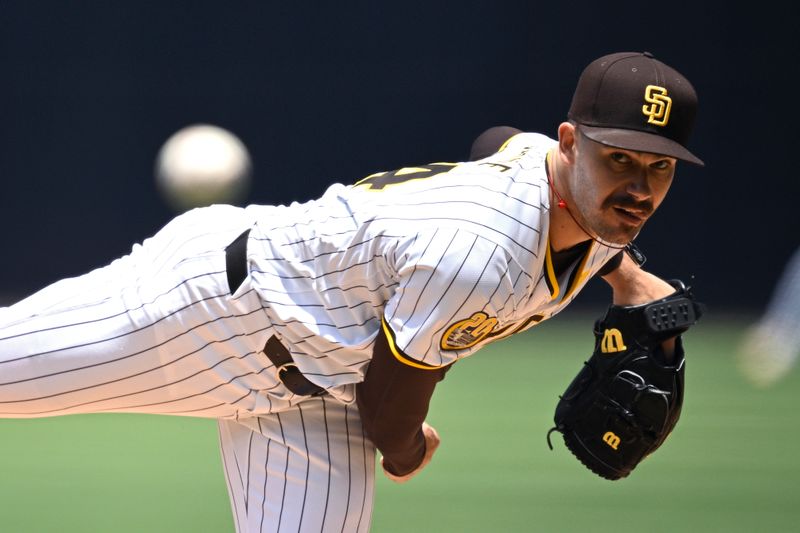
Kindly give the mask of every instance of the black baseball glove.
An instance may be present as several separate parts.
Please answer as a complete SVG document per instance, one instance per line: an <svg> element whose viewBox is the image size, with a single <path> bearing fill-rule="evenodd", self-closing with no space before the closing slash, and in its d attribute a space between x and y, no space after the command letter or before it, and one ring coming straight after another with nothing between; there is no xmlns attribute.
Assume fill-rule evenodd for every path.
<svg viewBox="0 0 800 533"><path fill-rule="evenodd" d="M674 355L668 363L661 346L663 340L680 335L700 318L705 307L695 301L690 289L679 281L671 280L677 292L660 300L637 306L610 306L604 317L594 324L595 348L591 357L560 398L555 413L555 426L547 435L551 450L550 435L553 431L562 432L567 447L588 468L602 477L613 480L628 476L639 463L661 445L678 421L682 406L684 386L684 353L681 338L676 339Z"/></svg>

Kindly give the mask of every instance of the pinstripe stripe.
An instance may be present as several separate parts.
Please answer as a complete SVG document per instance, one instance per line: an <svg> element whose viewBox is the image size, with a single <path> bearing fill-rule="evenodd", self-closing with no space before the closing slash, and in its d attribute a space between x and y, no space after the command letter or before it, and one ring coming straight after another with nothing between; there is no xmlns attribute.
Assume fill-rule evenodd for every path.
<svg viewBox="0 0 800 533"><path fill-rule="evenodd" d="M337 331L341 331L350 328L360 328L375 321L379 321L379 318L372 316L368 316L363 322L347 324L323 323L319 323L311 321L305 321L297 319L287 320L283 325L304 325L315 326L321 328L330 328L333 335Z"/></svg>
<svg viewBox="0 0 800 533"><path fill-rule="evenodd" d="M220 422L220 446L228 473L226 477L232 497L242 494L244 485L231 470L240 469L240 479L250 479L248 499L250 503L245 512L242 497L236 497L238 504L234 516L237 521L237 531L341 531L346 532L367 531L371 522L374 466L374 447L364 434L356 409L324 397L305 400L293 409L252 419ZM251 452L254 459L249 462L232 460L235 455L245 458Z"/></svg>
<svg viewBox="0 0 800 533"><path fill-rule="evenodd" d="M452 217L432 216L426 216L423 220L428 223L440 222L445 226L449 223L457 223L463 225L468 230L471 228L480 228L507 240L515 245L520 249L536 257L538 256L537 251L509 235L489 225L469 220ZM414 222L420 219L396 217L384 217L382 221L395 223ZM538 235L539 232L533 232Z"/></svg>
<svg viewBox="0 0 800 533"><path fill-rule="evenodd" d="M326 400L323 396L321 399L322 405L324 426L325 430L327 457L327 467L328 465L326 492L322 516L322 525L321 530L325 531L325 525L328 515L328 507L330 499L330 495L332 479L331 480L332 464L330 430L328 422Z"/></svg>
<svg viewBox="0 0 800 533"><path fill-rule="evenodd" d="M165 292L161 294L151 301L134 308L127 308L117 313L89 320L72 322L49 327L36 329L3 337L0 337L0 342L19 338L31 335L39 335L43 333L53 332L61 329L70 328L82 325L97 324L104 321L128 315L134 312L143 310L147 306L154 304L157 300L190 283L205 277L224 275L224 271L204 273L184 280L179 284ZM228 295L223 294L214 295L195 301L189 303L185 306L165 316L160 320L163 320L194 305L210 300L221 298ZM159 320L128 333L135 333L140 330L154 325L161 321ZM85 307L90 307L108 302L112 298L107 298L103 302L99 302ZM9 360L0 360L0 365L15 360L14 358ZM51 316L47 315L41 318L42 319L51 319ZM30 318L40 319L40 318L35 316ZM42 354L33 354L33 356Z"/></svg>
<svg viewBox="0 0 800 533"><path fill-rule="evenodd" d="M37 375L33 377L0 383L0 386L10 385L28 382L99 367L113 363L117 363L159 348L193 331L201 329L210 324L228 318L240 318L247 315L231 315L206 322L193 327L167 340L123 357L108 359L95 364L79 366L63 371ZM217 344L221 344L240 337L246 337L270 328L266 327L254 331L234 334L226 338L210 341L194 350L178 357L165 364L150 367L146 370L128 374L123 378L96 383L93 387L98 387L115 383L151 372L163 369L201 351L210 346ZM0 404L7 403L15 403L47 398L70 393L82 391L92 387L86 387L67 390L57 394L47 395L34 398L24 398L12 401L0 401ZM46 353L62 352L85 347L116 339L115 338L51 351ZM12 361L21 361L45 354L41 353L17 359ZM210 369L206 368L197 373L199 374ZM227 359L241 358L243 357L231 357ZM226 361L221 359L217 364ZM251 313L262 311L258 309ZM249 352L246 356L256 352Z"/></svg>
<svg viewBox="0 0 800 533"><path fill-rule="evenodd" d="M223 343L232 339L253 334L254 332L234 335L227 339L210 342L198 349L182 356L164 365L152 367L144 371L131 373L122 378L97 382L93 383L91 386L74 388L40 396L0 401L0 405L33 402L85 391L113 384L117 384L133 378L157 371L186 358L214 344ZM232 356L222 359L208 367L201 366L196 372L180 379L157 386L109 397L97 398L89 402L80 403L62 407L58 409L42 411L32 414L45 414L103 402L172 387L202 374L213 374L216 367L228 361L244 359L258 352L251 352L240 356ZM221 384L214 388L199 392L193 396L202 396L225 384ZM19 380L13 383L38 380L52 375L46 375L26 380ZM99 364L81 367L70 372L101 366ZM234 380L251 374L243 374L230 379L226 384L230 383ZM144 404L138 407L157 405L171 402L161 402L152 404ZM190 395L181 399L191 398ZM267 369L263 368L259 374ZM179 401L179 399L174 399L170 401Z"/></svg>
<svg viewBox="0 0 800 533"><path fill-rule="evenodd" d="M454 233L452 236L445 249L439 257L435 264L434 268L430 270L430 274L422 285L421 290L417 293L417 297L411 309L411 315L415 315L422 299L423 294L426 292L428 287L436 272L439 271L443 261L447 255L448 251L452 245L458 233ZM397 307L403 306L404 302L403 300L404 296L401 296L398 302ZM409 282L410 283L414 283L413 274Z"/></svg>
<svg viewBox="0 0 800 533"><path fill-rule="evenodd" d="M264 518L266 506L266 501L268 493L267 489L269 477L270 446L271 447L275 441L269 440L266 447L266 453L264 461L264 481L262 491L263 496L260 508L261 520L259 530L263 532L264 526Z"/></svg>
<svg viewBox="0 0 800 533"><path fill-rule="evenodd" d="M321 273L315 276L297 276L304 279L316 280L324 278L328 276L340 274L344 273L351 269L371 264L374 260L382 257L382 254L375 254L367 260L351 264L343 268L335 269ZM268 270L253 269L252 272L263 273L270 273ZM264 261L277 260L283 261L279 258L260 258ZM298 264L304 263L301 260ZM292 279L291 277L286 279Z"/></svg>
<svg viewBox="0 0 800 533"><path fill-rule="evenodd" d="M396 239L402 237L401 235L388 235L382 234L373 236L365 240L353 243L343 249L336 249L319 253L310 258L301 260L300 263L312 262L320 259L324 257L329 257L335 254L344 254L352 251L359 247L363 247L370 244L374 244L377 239ZM320 239L319 235L316 239Z"/></svg>
<svg viewBox="0 0 800 533"><path fill-rule="evenodd" d="M421 252L421 256L426 257L429 249L429 248L436 238L440 229L436 228L433 233L432 237L427 242ZM414 263L408 276L409 280L414 280L418 269L418 264ZM414 234L411 244L412 248L416 246L420 234ZM400 307L399 303L394 308L389 318L390 322L394 318L397 311ZM404 257L405 262L409 262L407 253ZM402 302L402 296L398 299Z"/></svg>
<svg viewBox="0 0 800 533"><path fill-rule="evenodd" d="M252 432L247 439L247 449L246 476L246 483L244 487L244 491L243 498L245 510L246 512L249 506L250 484L250 480L252 453L253 436Z"/></svg>
<svg viewBox="0 0 800 533"><path fill-rule="evenodd" d="M461 305L457 306L447 321L447 324L451 324L462 315L466 312L465 307L470 298L475 292L486 272L486 269L489 267L490 263L486 262L479 276L466 295L463 299ZM435 339L439 339L446 328L446 326L438 329L430 328L434 332L430 335ZM481 309L487 309L493 297L500 290L500 284L497 284L488 299L486 305ZM440 358L438 365L444 364L443 359ZM498 248L496 245L492 254L493 256ZM415 337L412 337L412 342ZM449 291L450 286L448 286Z"/></svg>
<svg viewBox="0 0 800 533"><path fill-rule="evenodd" d="M494 194L502 195L506 199L512 202L537 210L541 210L541 205L527 201L521 197L512 195L501 189L493 189L479 184L469 183L459 185L453 184L432 186L422 191L414 191L407 196L412 199L418 196L429 196L436 192L443 192L451 190L471 191L471 189L478 189ZM525 183L526 186L540 187L541 185ZM442 201L437 203L443 204L447 202ZM415 205L420 205L416 202L411 202ZM517 183L514 179L508 180Z"/></svg>
<svg viewBox="0 0 800 533"><path fill-rule="evenodd" d="M333 286L321 288L317 291L321 295L334 291L342 293L346 293L350 291L362 291L366 293L377 293L381 291L387 291L397 286L398 282L383 284L373 287L365 284L353 285L343 287ZM293 280L309 281L309 278L300 275L294 276L284 276L271 272L257 270L253 270L253 273L272 277L282 281ZM284 297L287 293L287 288L284 284L284 290L268 287L260 288L258 291L268 295L267 299L272 305L274 297Z"/></svg>
<svg viewBox="0 0 800 533"><path fill-rule="evenodd" d="M470 201L450 200L446 202L423 202L413 199L413 194L408 205L418 208L425 205L432 208L424 213L424 220L441 220L437 218L431 218L430 213L435 211L436 207L446 205L450 207L463 204L476 207L501 217L507 217L516 224L525 227L539 235L539 228L529 225L521 218L512 217L506 212L497 207L487 206L482 202ZM282 246L302 246L304 251L315 249L315 243L335 237L348 236L356 232L352 229L334 233L316 233L313 238L293 240L279 244ZM368 244L377 239L395 239L403 237L403 235L386 235L382 234L372 236L360 242L351 243L344 250L338 249L329 250L300 260L301 263L313 261L327 255L348 251L355 247ZM541 207L515 198L508 194L497 191L493 191L503 195L504 197L536 210L541 211ZM450 219L466 223L473 224L476 217ZM375 208L384 208L397 207L398 203L384 204L374 204ZM285 257L263 257L264 260L282 261ZM398 220L414 221L420 218L408 218ZM419 194L427 196L432 190L428 190ZM273 241L268 238L259 238L260 241ZM492 226L483 225L488 229ZM290 228L296 229L296 225ZM456 186L449 186L450 189Z"/></svg>
<svg viewBox="0 0 800 533"><path fill-rule="evenodd" d="M422 221L431 226L446 226L450 223L457 225L462 225L466 228L480 228L509 241L521 249L537 257L537 251L520 242L509 234L499 230L491 225L478 222L471 218L464 218L440 216L434 216L430 213L419 214L419 218L393 216L395 217L385 216L380 218L381 222L386 223L392 223L401 227L403 223L418 222ZM516 218L509 217L515 224L529 228L535 235L539 235L540 231ZM267 262L270 261L285 261L286 257L265 255L258 260ZM328 272L323 272L316 277L322 277L328 274ZM297 263L303 263L307 259L300 259Z"/></svg>
<svg viewBox="0 0 800 533"><path fill-rule="evenodd" d="M328 306L323 303L301 303L283 302L271 301L270 303L272 307L279 306L290 306L307 309L323 309L328 312L343 311L354 311L363 306L369 306L375 309L382 309L384 305L380 305L365 301L360 302L353 305L346 305Z"/></svg>
<svg viewBox="0 0 800 533"><path fill-rule="evenodd" d="M310 213L311 209L304 211L297 211L289 213L281 212L280 215L291 215L297 220L291 224L279 224L271 226L267 226L267 222L284 220L282 216L266 219L260 219L259 222L265 234L271 234L292 233L289 230L295 231L301 228L313 226L318 227L326 227L332 221L337 221L346 220L351 222L350 226L355 228L357 224L352 224L352 214L347 214L338 216L334 215L327 215L322 218L310 218L303 220L298 220L303 215ZM261 236L261 240L269 240L266 238ZM331 236L336 235L336 233L326 235Z"/></svg>
<svg viewBox="0 0 800 533"><path fill-rule="evenodd" d="M226 448L225 443L224 429L221 422L218 422L218 440L220 448L223 466L223 470L231 501L231 505L237 532L240 531L239 525L243 521L239 514L239 507L237 504L237 498L242 496L242 491L238 490L231 477L232 472L229 463L231 459L232 450ZM234 474L241 476L239 469L237 468Z"/></svg>
<svg viewBox="0 0 800 533"><path fill-rule="evenodd" d="M297 411L300 417L300 427L302 431L304 450L306 461L305 479L302 502L300 508L300 520L298 526L298 531L302 531L302 525L305 515L305 511L308 492L310 469L311 466L309 454L308 439L303 413L302 404L297 405Z"/></svg>
<svg viewBox="0 0 800 533"><path fill-rule="evenodd" d="M286 447L285 466L282 479L283 483L283 488L281 496L281 501L276 530L280 530L283 517L283 513L286 502L286 490L288 482L288 478L287 476L289 465L290 449L287 445ZM280 428L281 440L285 445L286 440L280 412L275 415ZM263 531L263 513L262 516L262 521L260 530Z"/></svg>
<svg viewBox="0 0 800 533"><path fill-rule="evenodd" d="M482 311L486 311L488 308L488 302L492 302L500 290L502 284L498 283L495 287L494 291L488 297L486 305L482 309ZM510 268L508 264L503 272L500 276L499 276L501 280L505 280L509 274ZM503 303L498 310L498 314L502 314L505 308L506 303L508 302L511 296L509 295ZM435 332L435 336L438 336L439 331ZM487 265L488 268L488 262Z"/></svg>
<svg viewBox="0 0 800 533"><path fill-rule="evenodd" d="M187 396L183 396L165 401L145 404L133 404L112 408L103 408L102 412L129 411L135 412L140 411L145 411L152 414L166 414L161 411L157 411L152 408L193 399L205 397L215 391L233 383L242 378L253 376L260 376L275 367L274 366L262 368L259 372L252 372L231 377L230 379L211 388L203 390ZM281 383L276 383L270 387L257 390L250 390L245 395L238 399L231 400L227 403L234 405L242 400L251 394L258 392L265 393L273 391L281 387ZM102 400L98 400L88 404L99 403L108 400L117 398L110 398ZM47 412L29 413L30 414L50 414ZM139 392L128 395L122 395L122 397L139 394ZM83 405L79 404L68 408L80 407ZM225 404L215 404L214 408ZM174 411L170 413L179 413L183 411ZM170 387L168 385L159 388Z"/></svg>
<svg viewBox="0 0 800 533"><path fill-rule="evenodd" d="M342 525L341 532L344 533L346 525L347 519L350 513L350 505L352 485L352 468L351 457L352 447L348 446L347 449L347 490L346 492L347 496L345 508L346 508L348 512L342 515ZM347 437L347 441L351 443L349 420L348 422L350 411L349 407L345 404L344 408L345 418L344 416L345 425L345 432Z"/></svg>
<svg viewBox="0 0 800 533"><path fill-rule="evenodd" d="M82 348L86 348L110 341L119 340L131 335L141 332L183 312L200 303L204 303L213 300L224 298L226 295L215 295L191 303L177 310L167 314L155 321L142 327L129 330L113 336L93 341L26 355L21 357L7 359L0 361L0 364L5 364L22 361L36 357ZM215 322L228 318L234 318L238 315L232 314L211 319L202 324L181 332L163 342L148 346L138 351L122 357L107 360L97 365L90 365L73 369L71 371L107 364L124 360L160 347L190 332L201 328ZM2 382L0 385L6 385L27 381L27 379L22 379L15 381ZM44 374L37 377L50 377L61 373ZM75 325L86 325L83 323Z"/></svg>
<svg viewBox="0 0 800 533"><path fill-rule="evenodd" d="M413 342L419 333L426 330L425 325L430 320L432 315L436 311L443 300L453 286L461 271L468 259L478 239L476 236L473 241L456 271L450 278L449 282L441 293L440 297L433 305L429 306L429 311L427 315L422 321L422 327L418 328L414 334L410 336L409 342ZM414 314L416 314L416 307L419 303L419 300L414 309ZM424 289L420 294L421 297L424 292ZM463 306L463 301L461 305Z"/></svg>
<svg viewBox="0 0 800 533"><path fill-rule="evenodd" d="M509 215L500 209L495 207L491 207L477 201L456 201L452 200L447 202L448 207L461 206L474 206L489 213L486 219L495 222L498 217L505 217L512 221L518 225L526 228L540 235L539 229L526 223L520 218L516 218ZM443 204L440 202L416 202L412 205L416 207L427 206L433 208ZM454 219L466 223L470 223L475 224L474 218L466 218L460 219ZM446 218L433 218L433 220L449 220ZM485 227L492 228L492 226L482 225ZM432 219L426 216L427 221ZM389 203L384 207L390 207Z"/></svg>
<svg viewBox="0 0 800 533"><path fill-rule="evenodd" d="M500 189L492 189L483 185L472 183L465 183L456 185L434 185L418 191L411 191L406 198L407 205L412 206L419 205L418 196L428 197L437 192L444 192L450 190L470 191L475 188L480 191L471 193L479 197L481 191L501 195L506 199L532 209L541 210L541 205L527 201L522 197L509 194ZM305 226L326 227L330 221L347 220L353 221L353 214L338 216L326 216L322 219L308 218L288 224L269 226L264 225L264 231L265 235L280 233L286 233L290 230L296 230ZM537 183L532 183L510 177L505 177L509 182L522 184L526 187L541 189L542 185ZM307 247L314 239L301 239L281 243L281 245L302 245ZM316 238L329 238L339 236L348 233L353 230L331 233L320 232ZM299 219L315 210L307 209L295 214ZM391 207L398 206L397 202L389 204L376 203L375 207ZM429 205L446 205L448 201L428 202ZM263 237L259 240L266 240L273 241L270 237ZM475 203L480 207L485 207L480 203ZM354 229L360 224L352 224Z"/></svg>
<svg viewBox="0 0 800 533"><path fill-rule="evenodd" d="M368 505L368 498L373 497L368 492L367 488L370 482L368 475L369 475L367 465L371 458L374 465L374 458L368 457L366 445L368 438L364 431L363 424L361 427L362 446L364 471L364 487L358 524L356 531L360 531L365 518L364 515Z"/></svg>
<svg viewBox="0 0 800 533"><path fill-rule="evenodd" d="M233 377L227 381L209 389L199 391L194 394L164 401L141 404L132 404L116 407L107 407L97 410L103 412L126 411L145 411L149 413L157 413L151 408L196 398L201 398L218 389L232 383L238 379L253 375L258 375L269 369L264 367L260 372L244 374ZM160 386L115 396L101 398L86 402L69 405L63 405L54 409L31 412L26 410L26 415L50 415L64 411L70 411L78 408L137 395L171 387L178 383L185 381L202 373L212 372L216 366L227 360L235 358L231 357L206 370L200 371L193 375L175 382L165 384ZM55 397L79 391L87 390L96 387L88 387L83 389L78 389L56 394L34 398L0 402L0 405L29 402ZM12 411L0 413L0 415L17 414ZM230 404L235 404L239 400L233 400ZM109 382L101 385L106 385L114 382ZM275 384L274 388L279 387Z"/></svg>

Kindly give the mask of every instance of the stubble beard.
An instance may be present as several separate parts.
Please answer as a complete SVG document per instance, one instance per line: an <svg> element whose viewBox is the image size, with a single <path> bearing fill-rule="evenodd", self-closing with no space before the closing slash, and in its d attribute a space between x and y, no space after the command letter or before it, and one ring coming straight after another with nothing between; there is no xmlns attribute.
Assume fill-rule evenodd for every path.
<svg viewBox="0 0 800 533"><path fill-rule="evenodd" d="M619 219L614 211L615 206L627 207L645 210L649 214L653 212L652 202L637 202L626 195L613 195L606 198L596 207L600 193L594 188L592 180L579 168L577 186L573 192L573 206L572 213L578 223L589 236L603 244L615 247L623 247L635 239L643 227L644 222L637 225L624 224Z"/></svg>

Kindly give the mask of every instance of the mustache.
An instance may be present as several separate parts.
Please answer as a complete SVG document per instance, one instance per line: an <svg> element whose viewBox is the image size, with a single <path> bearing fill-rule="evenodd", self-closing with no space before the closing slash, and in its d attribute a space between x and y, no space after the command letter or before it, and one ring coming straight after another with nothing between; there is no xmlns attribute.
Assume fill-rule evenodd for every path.
<svg viewBox="0 0 800 533"><path fill-rule="evenodd" d="M653 202L648 200L643 201L639 201L627 195L622 196L613 196L608 198L604 203L603 207L608 208L617 207L641 211L645 213L648 216L652 214L654 210Z"/></svg>

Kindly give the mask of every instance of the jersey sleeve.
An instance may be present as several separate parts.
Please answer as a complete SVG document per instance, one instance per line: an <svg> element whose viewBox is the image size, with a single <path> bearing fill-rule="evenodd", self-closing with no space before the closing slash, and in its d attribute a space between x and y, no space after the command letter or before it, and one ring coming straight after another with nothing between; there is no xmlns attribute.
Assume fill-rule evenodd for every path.
<svg viewBox="0 0 800 533"><path fill-rule="evenodd" d="M449 364L474 352L507 322L517 306L516 295L526 290L527 280L503 248L488 239L463 230L441 228L416 235L396 249L395 264L400 285L386 306L383 325L394 356L408 365L424 369L436 369Z"/></svg>

